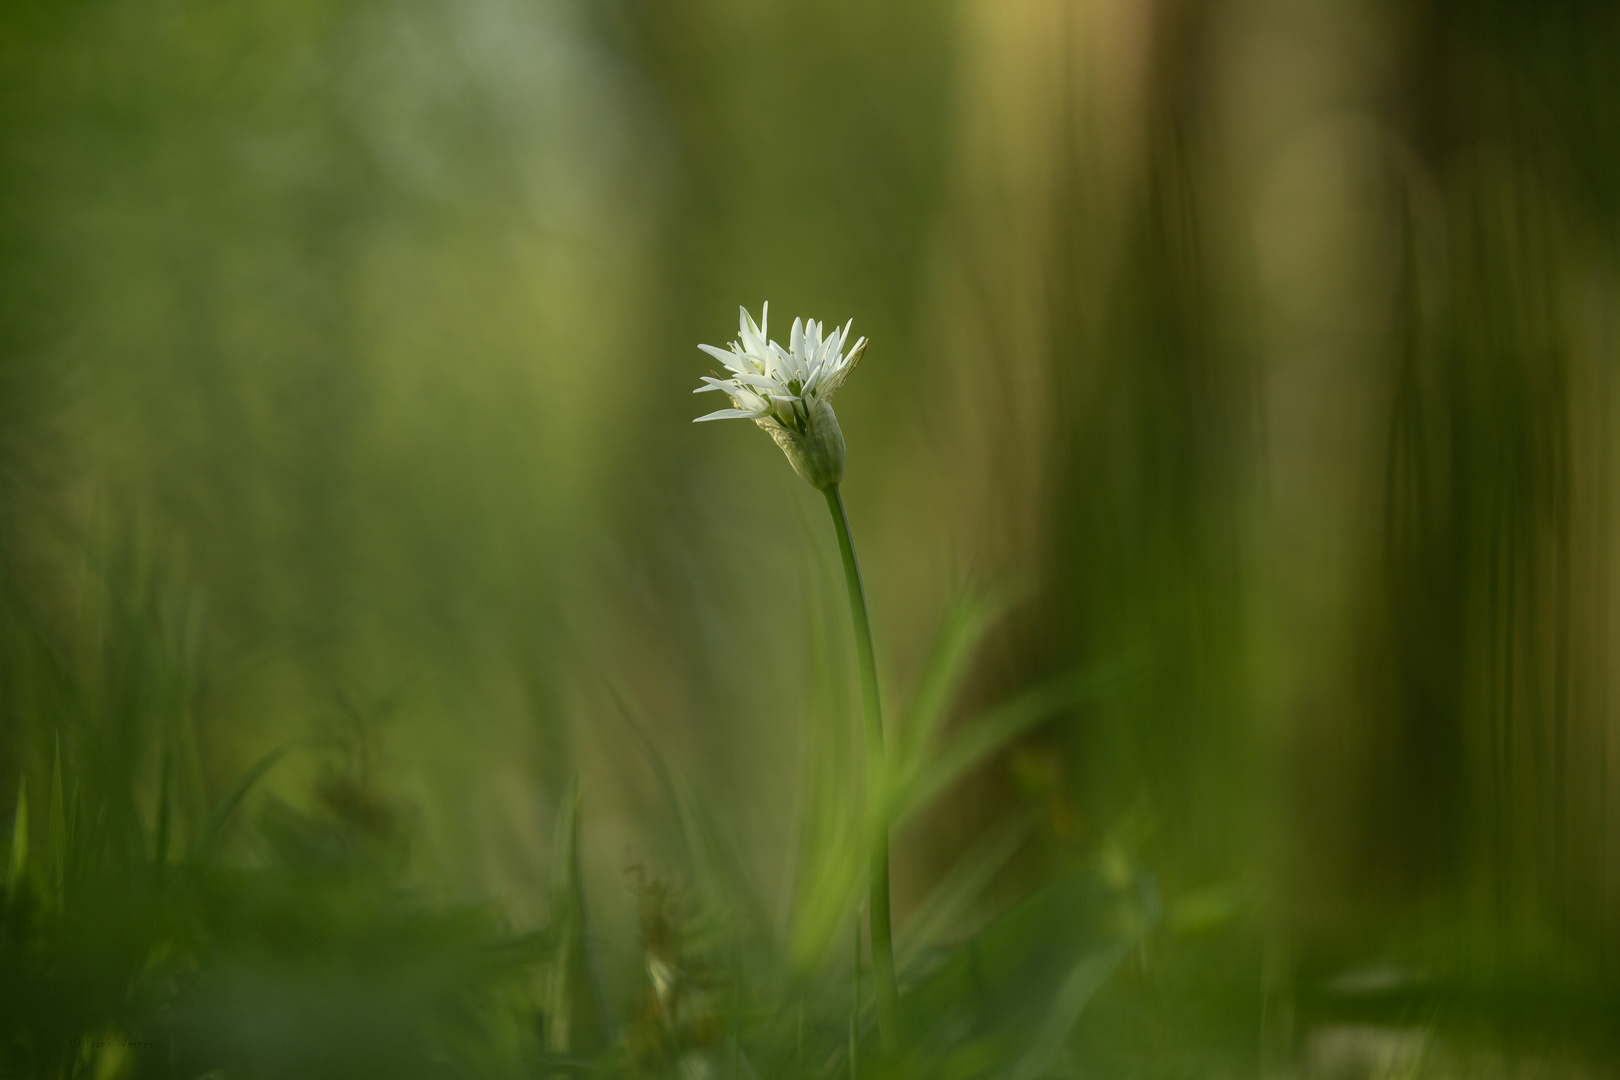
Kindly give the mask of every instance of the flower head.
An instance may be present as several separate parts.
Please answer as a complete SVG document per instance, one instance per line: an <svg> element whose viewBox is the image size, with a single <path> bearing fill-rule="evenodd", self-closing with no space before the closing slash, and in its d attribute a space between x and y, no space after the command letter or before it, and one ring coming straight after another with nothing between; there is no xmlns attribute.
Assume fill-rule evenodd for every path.
<svg viewBox="0 0 1620 1080"><path fill-rule="evenodd" d="M704 344L698 347L723 363L730 375L724 378L705 376L696 392L723 391L734 406L701 416L694 422L730 418L749 418L772 435L800 476L819 490L841 481L845 452L843 439L830 400L859 361L867 342L864 336L845 351L853 320L827 333L817 320L794 320L787 350L767 337L768 302L757 325L745 309L740 307L738 339L725 350Z"/></svg>

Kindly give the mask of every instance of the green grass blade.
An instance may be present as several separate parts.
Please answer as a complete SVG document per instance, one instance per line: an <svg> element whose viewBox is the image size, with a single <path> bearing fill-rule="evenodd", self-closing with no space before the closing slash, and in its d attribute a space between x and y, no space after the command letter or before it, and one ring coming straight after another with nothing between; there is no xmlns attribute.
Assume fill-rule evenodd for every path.
<svg viewBox="0 0 1620 1080"><path fill-rule="evenodd" d="M960 685L970 669L973 655L989 630L1009 608L1012 598L1010 594L977 595L964 593L956 597L948 607L908 709L899 728L894 749L894 767L898 774L918 765L944 720Z"/></svg>
<svg viewBox="0 0 1620 1080"><path fill-rule="evenodd" d="M1064 1042L1087 1004L1118 967L1130 950L1130 942L1118 941L1104 946L1084 957L1070 969L1058 989L1045 1016L1031 1038L1028 1049L1009 1075L1009 1080L1034 1080L1043 1075L1062 1048Z"/></svg>
<svg viewBox="0 0 1620 1080"><path fill-rule="evenodd" d="M937 797L977 765L1027 730L1071 707L1094 698L1111 688L1135 666L1115 662L1071 672L1022 692L978 717L952 737L933 760L910 775L898 777L888 808L896 825Z"/></svg>
<svg viewBox="0 0 1620 1080"><path fill-rule="evenodd" d="M557 821L553 857L552 901L550 932L555 941L556 951L546 990L547 1049L552 1055L589 1055L611 1041L611 1020L590 934L588 908L582 878L579 846L582 794L576 777L565 792Z"/></svg>
<svg viewBox="0 0 1620 1080"><path fill-rule="evenodd" d="M153 858L154 870L160 877L168 860L171 830L171 778L173 754L173 739L165 738L163 743L159 781L159 796Z"/></svg>
<svg viewBox="0 0 1620 1080"><path fill-rule="evenodd" d="M198 834L188 855L189 861L202 861L212 856L231 817L254 786L288 751L290 747L282 746L274 749L264 755L239 778L216 804L203 828Z"/></svg>
<svg viewBox="0 0 1620 1080"><path fill-rule="evenodd" d="M810 688L805 729L804 778L797 812L799 823L787 928L788 960L793 969L803 975L818 969L836 951L834 947L841 924L848 916L865 869L862 857L861 760L847 705L849 676L846 655L836 629L842 622L829 610L829 591L812 581L806 595L807 628L806 647Z"/></svg>
<svg viewBox="0 0 1620 1080"><path fill-rule="evenodd" d="M859 917L853 923L852 986L848 1026L848 1059L850 1080L859 1080L859 1031L860 997L861 941L860 931L861 921Z"/></svg>
<svg viewBox="0 0 1620 1080"><path fill-rule="evenodd" d="M963 854L911 915L899 936L897 950L902 966L915 957L921 948L938 941L954 927L959 926L989 884L1025 843L1034 831L1039 814L1033 810L1013 815L991 829Z"/></svg>
<svg viewBox="0 0 1620 1080"><path fill-rule="evenodd" d="M54 899L58 914L62 910L65 894L67 853L69 840L68 823L65 806L60 739L59 733L56 738L50 797L49 816L52 850L53 885Z"/></svg>
<svg viewBox="0 0 1620 1080"><path fill-rule="evenodd" d="M690 782L651 739L632 704L612 685L608 687L621 715L655 774L680 830L680 837L688 868L709 910L722 917L727 925L742 929L745 934L756 934L770 925L769 914L757 893L749 887L746 871Z"/></svg>
<svg viewBox="0 0 1620 1080"><path fill-rule="evenodd" d="M26 788L26 777L19 779L18 795L15 814L10 858L7 879L7 891L8 897L15 894L27 866L28 852L28 806Z"/></svg>

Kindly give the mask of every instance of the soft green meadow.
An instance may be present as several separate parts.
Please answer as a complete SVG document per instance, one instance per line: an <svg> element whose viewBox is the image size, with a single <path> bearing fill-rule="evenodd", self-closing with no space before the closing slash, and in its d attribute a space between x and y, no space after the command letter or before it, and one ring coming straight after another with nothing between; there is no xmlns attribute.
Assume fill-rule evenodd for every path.
<svg viewBox="0 0 1620 1080"><path fill-rule="evenodd" d="M445 1078L1365 1080L1611 1076L1620 1071L1620 114L1620 12L1601 2L965 0L688 0L14 0L0 15L0 1078ZM832 429L804 368L732 368L802 401L691 392L723 364L737 309L764 303L785 351L795 316L854 327ZM775 423L692 421L727 405Z"/></svg>

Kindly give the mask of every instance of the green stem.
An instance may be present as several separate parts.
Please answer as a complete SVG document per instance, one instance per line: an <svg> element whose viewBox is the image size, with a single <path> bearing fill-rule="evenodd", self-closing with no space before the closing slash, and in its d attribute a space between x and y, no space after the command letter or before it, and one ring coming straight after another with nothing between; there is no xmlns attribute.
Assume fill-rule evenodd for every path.
<svg viewBox="0 0 1620 1080"><path fill-rule="evenodd" d="M862 583L846 513L837 483L823 489L837 532L851 608L861 686L865 731L868 799L883 799L884 741L873 644ZM868 915L872 961L880 1034L885 1054L895 1051L899 1036L899 1004L893 952L889 890L889 838L886 818L880 816L875 827L869 865L870 899Z"/></svg>

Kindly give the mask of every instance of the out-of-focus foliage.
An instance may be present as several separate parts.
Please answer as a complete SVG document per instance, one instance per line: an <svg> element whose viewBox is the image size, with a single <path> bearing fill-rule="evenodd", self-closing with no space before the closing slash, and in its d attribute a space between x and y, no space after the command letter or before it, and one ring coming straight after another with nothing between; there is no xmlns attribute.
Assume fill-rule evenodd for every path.
<svg viewBox="0 0 1620 1080"><path fill-rule="evenodd" d="M0 938L0 1069L22 1076L1233 1076L1608 1075L1620 1061L1620 741L1617 385L1620 316L1620 13L1599 2L903 0L691 0L18 0L0 9L0 795L13 807ZM845 487L873 609L891 748L881 799L866 791L835 548L817 499L747 424L692 426L701 341L724 341L739 302L785 317L853 318L872 345L837 405L849 450ZM891 816L906 1044L881 1057L855 930L867 830Z"/></svg>

